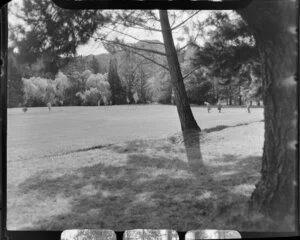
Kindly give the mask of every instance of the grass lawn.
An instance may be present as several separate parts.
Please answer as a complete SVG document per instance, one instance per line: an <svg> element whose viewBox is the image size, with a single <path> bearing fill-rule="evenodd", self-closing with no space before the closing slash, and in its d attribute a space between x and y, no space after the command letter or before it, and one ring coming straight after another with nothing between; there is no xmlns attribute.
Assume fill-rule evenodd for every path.
<svg viewBox="0 0 300 240"><path fill-rule="evenodd" d="M50 113L47 108L31 108L25 114L19 109L8 109L8 230L63 230L69 228L109 228L115 230L123 230L135 228L161 228L185 231L190 229L221 228L240 230L256 230L261 227L262 216L246 216L246 204L260 176L261 159L264 135L263 110L258 108L248 114L245 108L226 108L221 114L215 109L208 115L206 108L192 107L195 118L203 131L199 134L194 132L182 134L175 106L149 105L141 106L79 107L54 107Z"/></svg>

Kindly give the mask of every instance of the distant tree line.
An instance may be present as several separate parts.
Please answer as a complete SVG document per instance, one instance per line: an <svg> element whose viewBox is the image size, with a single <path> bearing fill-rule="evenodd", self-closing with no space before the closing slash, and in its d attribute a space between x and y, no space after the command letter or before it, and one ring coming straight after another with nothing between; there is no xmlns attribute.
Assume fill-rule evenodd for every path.
<svg viewBox="0 0 300 240"><path fill-rule="evenodd" d="M105 98L108 104L128 104L157 102L163 104L174 104L174 96L170 76L167 70L159 68L154 64L138 57L129 52L123 50L117 54L112 53L106 54L105 58L106 62L100 61L94 56L72 58L58 73L45 71L43 60L38 61L30 66L18 63L17 54L10 51L9 56L8 101L9 107L19 107L25 104L28 106L44 106L50 101L54 105L58 105L59 101L63 101L64 105L74 106L83 105L98 105L99 100L101 105L105 104L100 96L100 90L86 85L88 77L101 79L106 81L109 93ZM184 81L187 94L190 103L194 104L203 105L205 101L215 104L220 98L228 105L243 105L248 99L259 102L261 99L261 94L258 88L260 84L260 75L253 71L259 71L259 66L255 63L247 63L242 66L237 75L229 79L219 77L202 67L198 69L188 76ZM42 92L29 98L28 93L29 85L31 80L33 85L44 84L47 78L50 85L56 84L57 76L59 79L64 75L68 81L69 86L65 91L65 95L57 97L53 92L53 87L44 88L40 86L39 91L52 91L48 93L49 97L41 98ZM195 46L187 48L180 63L183 68L189 68L193 63L196 67L195 61L200 61L197 57L201 49Z"/></svg>
<svg viewBox="0 0 300 240"><path fill-rule="evenodd" d="M104 45L109 53L96 56L72 56L68 54L63 57L55 56L55 67L51 67L54 63L47 53L33 55L22 41L15 41L19 49L18 53L9 50L8 89L8 107L17 107L26 104L30 106L39 106L46 105L46 101L54 101L53 105L57 104L58 97L33 101L33 97L29 98L24 92L27 88L21 78L30 79L36 83L37 79L56 79L58 72L64 73L71 84L67 89L63 100L59 97L65 105L90 105L105 104L98 90L94 87L84 86L87 80L83 73L87 71L93 74L106 74L106 80L110 95L105 98L109 104L128 104L157 102L163 104L175 104L175 96L170 74L168 70L157 65L167 66L167 62L164 56L154 52L165 52L162 42L157 41L141 40L134 44L126 44L120 41L108 42ZM185 75L184 83L189 103L203 105L205 101L214 104L219 100L228 105L243 105L250 101L256 101L259 106L262 100L260 64L257 51L254 46L254 40L244 21L231 12L214 12L203 22L196 27L199 32L206 36L207 40L204 45L200 46L191 38L186 46L181 48L177 47L177 53L180 66ZM91 32L95 25L87 26ZM65 49L65 52L72 52L70 43L70 49ZM85 15L81 13L85 17L89 18L90 14ZM16 35L10 37L16 40ZM141 51L146 48L149 52ZM27 40L34 36L29 35ZM49 22L51 26L55 23ZM137 48L133 52L132 48ZM49 96L54 94L49 92Z"/></svg>

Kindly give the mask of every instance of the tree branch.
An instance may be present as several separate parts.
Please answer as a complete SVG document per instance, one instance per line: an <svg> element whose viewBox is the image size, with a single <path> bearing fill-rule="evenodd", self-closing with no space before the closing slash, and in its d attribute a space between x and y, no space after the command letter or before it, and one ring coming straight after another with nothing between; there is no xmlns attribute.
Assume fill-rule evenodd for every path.
<svg viewBox="0 0 300 240"><path fill-rule="evenodd" d="M149 49L141 48L132 46L119 42L107 40L101 37L99 38L95 38L95 40L105 41L110 43L115 44L122 46L126 48L129 48L137 50L144 51L160 55L165 56L166 56L166 54L162 52L157 51Z"/></svg>
<svg viewBox="0 0 300 240"><path fill-rule="evenodd" d="M148 57L144 56L144 55L134 51L130 51L133 53L146 59L159 66L163 68L168 71L170 70L165 66Z"/></svg>
<svg viewBox="0 0 300 240"><path fill-rule="evenodd" d="M202 10L199 10L197 11L186 19L177 25L175 26L171 29L172 31L176 29L185 23L190 19L200 12Z"/></svg>
<svg viewBox="0 0 300 240"><path fill-rule="evenodd" d="M179 52L188 46L190 43L187 43L187 44L180 48L175 51L178 52Z"/></svg>
<svg viewBox="0 0 300 240"><path fill-rule="evenodd" d="M183 79L185 79L194 72L200 68L197 68L199 67L195 68L188 73L183 76Z"/></svg>
<svg viewBox="0 0 300 240"><path fill-rule="evenodd" d="M160 42L153 42L145 40L142 40L135 37L131 35L120 31L115 29L112 29L108 27L104 27L102 28L106 28L110 30L124 35L136 40L150 44L158 44L163 46L164 44Z"/></svg>
<svg viewBox="0 0 300 240"><path fill-rule="evenodd" d="M161 29L154 28L149 26L144 25L146 24L141 23L139 19L140 15L139 15L134 18L136 19L128 19L128 16L120 18L119 19L114 21L113 25L117 24L120 25L124 26L124 22L126 22L125 26L126 25L128 27L139 29L152 31L161 32ZM121 19L122 23L119 22ZM154 20L156 19L151 19ZM158 21L157 19L156 21Z"/></svg>
<svg viewBox="0 0 300 240"><path fill-rule="evenodd" d="M128 47L132 49L130 50L126 50L129 51L148 60L157 65L163 68L168 71L170 70L165 66L146 56L142 54L132 50L133 49L139 50L139 48L132 47L125 44L118 43L113 41L111 41L104 39L100 39L100 40L108 42L112 44L117 44L125 46L123 47ZM149 52L148 50L144 50L144 51L148 51ZM165 54L164 56L166 56Z"/></svg>
<svg viewBox="0 0 300 240"><path fill-rule="evenodd" d="M173 22L171 24L170 22L171 28L174 26L176 18L176 15L175 14L173 14L169 16L173 16L172 17L172 21L171 19L169 20ZM169 17L169 18L170 18L171 17Z"/></svg>
<svg viewBox="0 0 300 240"><path fill-rule="evenodd" d="M139 24L136 25L138 26L130 26L130 27L138 29L146 30L151 31L161 32L161 30L159 29L154 28L146 26Z"/></svg>

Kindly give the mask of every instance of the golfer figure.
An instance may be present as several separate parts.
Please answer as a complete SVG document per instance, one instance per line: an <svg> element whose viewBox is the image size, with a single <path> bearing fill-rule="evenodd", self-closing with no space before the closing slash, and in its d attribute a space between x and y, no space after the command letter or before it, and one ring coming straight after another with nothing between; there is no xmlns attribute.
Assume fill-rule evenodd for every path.
<svg viewBox="0 0 300 240"><path fill-rule="evenodd" d="M49 110L50 113L51 110L51 103L49 102L48 101L47 106Z"/></svg>
<svg viewBox="0 0 300 240"><path fill-rule="evenodd" d="M218 100L217 107L217 108L219 112L220 114L221 112L221 110L222 106L220 100Z"/></svg>
<svg viewBox="0 0 300 240"><path fill-rule="evenodd" d="M204 103L207 107L208 114L209 112L210 114L211 106L208 102L204 102Z"/></svg>
<svg viewBox="0 0 300 240"><path fill-rule="evenodd" d="M251 113L250 108L252 106L252 102L250 101L249 101L246 106L247 108L248 113Z"/></svg>

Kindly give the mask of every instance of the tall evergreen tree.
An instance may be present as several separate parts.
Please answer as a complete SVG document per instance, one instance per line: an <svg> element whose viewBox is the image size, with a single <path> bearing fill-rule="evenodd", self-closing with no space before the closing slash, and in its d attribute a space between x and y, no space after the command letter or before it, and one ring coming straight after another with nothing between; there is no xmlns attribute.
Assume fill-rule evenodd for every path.
<svg viewBox="0 0 300 240"><path fill-rule="evenodd" d="M126 94L122 86L120 78L118 74L117 60L116 59L113 55L110 60L108 74L108 81L110 85L111 97L112 106L113 105L117 105L126 103Z"/></svg>
<svg viewBox="0 0 300 240"><path fill-rule="evenodd" d="M209 41L207 41L201 46L195 47L194 56L191 57L192 67L197 68L206 67L209 71L209 77L217 90L218 96L214 97L219 98L226 99L228 104L232 105L234 100L240 104L242 104L240 90L241 87L249 91L255 89L256 89L256 94L252 94L251 98L257 98L261 93L259 87L261 80L261 76L260 71L256 71L261 67L258 53L253 36L246 22L238 15L232 12L213 12L203 23L199 24L199 28L209 36ZM208 28L213 26L213 29Z"/></svg>
<svg viewBox="0 0 300 240"><path fill-rule="evenodd" d="M18 63L14 53L13 53L11 49L9 49L8 54L8 103L8 107L17 107L21 105L22 105L23 99L23 94L22 87L23 89L22 76L21 71Z"/></svg>
<svg viewBox="0 0 300 240"><path fill-rule="evenodd" d="M262 176L251 198L251 205L253 209L266 213L276 219L282 221L287 216L291 214L295 217L296 205L296 191L300 189L296 184L297 161L296 156L297 128L297 84L295 77L297 69L297 14L299 11L299 2L291 0L283 1L255 0L246 8L238 11L249 26L254 36L262 65L263 93L265 125L265 138L262 161Z"/></svg>
<svg viewBox="0 0 300 240"><path fill-rule="evenodd" d="M10 35L11 40L18 49L19 54L18 61L30 64L34 63L39 58L43 58L47 71L51 72L54 76L56 74L61 65L68 61L61 60L75 55L78 45L87 43L90 39L97 28L110 19L109 16L104 16L100 10L81 10L77 11L64 9L59 7L51 1L40 1L24 0L23 5L17 16L24 21L26 25L26 27L22 24L17 25L16 29Z"/></svg>
<svg viewBox="0 0 300 240"><path fill-rule="evenodd" d="M100 73L101 71L99 63L96 57L93 55L90 65L92 70L94 74Z"/></svg>

